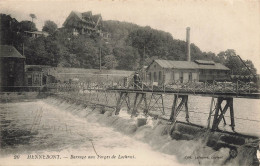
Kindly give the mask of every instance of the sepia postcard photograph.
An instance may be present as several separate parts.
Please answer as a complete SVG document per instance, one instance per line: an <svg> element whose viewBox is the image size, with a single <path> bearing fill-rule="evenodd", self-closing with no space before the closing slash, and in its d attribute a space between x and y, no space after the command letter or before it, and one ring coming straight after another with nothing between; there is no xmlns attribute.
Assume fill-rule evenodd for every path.
<svg viewBox="0 0 260 166"><path fill-rule="evenodd" d="M260 7L260 0L0 0L0 166L199 166L259 166L260 160Z"/></svg>

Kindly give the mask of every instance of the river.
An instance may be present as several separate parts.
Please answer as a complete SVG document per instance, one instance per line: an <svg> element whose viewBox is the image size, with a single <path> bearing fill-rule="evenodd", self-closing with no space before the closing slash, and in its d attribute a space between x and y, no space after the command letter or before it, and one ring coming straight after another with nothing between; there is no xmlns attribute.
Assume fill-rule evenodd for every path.
<svg viewBox="0 0 260 166"><path fill-rule="evenodd" d="M162 134L165 128L156 121L148 118L148 125L137 128L135 127L136 119L132 119L122 109L119 116L114 116L100 114L96 111L88 107L86 108L82 105L69 103L62 100L48 97L47 99L26 101L5 103L0 103L1 147L1 165L28 165L67 165L167 165L191 165L195 164L212 165L220 165L226 158L222 156L228 155L228 150L224 148L216 152L209 148L203 148L203 150L196 150L200 146L200 142L188 141L178 141L172 140L167 134ZM249 100L247 104L244 99L235 99L234 103L240 105L236 108L236 117L242 117L245 119L253 119L257 121L239 120L236 121L238 131L249 133L259 134L259 113L257 109L259 102L258 100ZM193 110L200 112L205 109L205 114L194 116L190 114L192 120L205 125L202 119L207 118L207 112L209 108L210 98L206 98L201 105L201 99L196 97L190 100L190 104ZM189 156L194 155L194 152L198 156L208 155L212 160L207 161L197 159L189 160ZM221 159L212 159L215 155Z"/></svg>

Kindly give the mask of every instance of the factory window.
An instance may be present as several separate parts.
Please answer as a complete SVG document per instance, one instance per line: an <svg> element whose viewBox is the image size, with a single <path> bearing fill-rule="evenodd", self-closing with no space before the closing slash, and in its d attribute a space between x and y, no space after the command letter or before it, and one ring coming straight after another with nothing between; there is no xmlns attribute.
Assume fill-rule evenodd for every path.
<svg viewBox="0 0 260 166"><path fill-rule="evenodd" d="M192 79L192 73L190 71L189 76L189 80L191 83Z"/></svg>
<svg viewBox="0 0 260 166"><path fill-rule="evenodd" d="M181 72L180 75L180 82L183 83L183 72Z"/></svg>
<svg viewBox="0 0 260 166"><path fill-rule="evenodd" d="M159 71L159 81L163 80L162 79L162 73L163 72Z"/></svg>
<svg viewBox="0 0 260 166"><path fill-rule="evenodd" d="M150 81L152 80L152 75L150 71L148 76Z"/></svg>
<svg viewBox="0 0 260 166"><path fill-rule="evenodd" d="M154 81L157 82L157 75L155 71L154 74Z"/></svg>

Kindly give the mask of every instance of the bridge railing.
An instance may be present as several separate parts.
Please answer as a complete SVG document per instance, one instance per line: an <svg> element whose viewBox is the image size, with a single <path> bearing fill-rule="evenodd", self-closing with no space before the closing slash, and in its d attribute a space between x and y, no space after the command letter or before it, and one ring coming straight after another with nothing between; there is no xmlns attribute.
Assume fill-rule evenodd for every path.
<svg viewBox="0 0 260 166"><path fill-rule="evenodd" d="M238 81L234 83L235 82L215 82L217 81L209 82L198 82L194 81L186 82L182 83L180 80L174 81L168 84L164 84L162 83L158 85L158 82L157 84L144 82L140 82L136 83L132 80L130 80L127 84L127 86L123 86L119 84L117 84L121 86L114 86L109 88L111 89L116 88L125 89L129 89L129 90L133 89L140 90L145 91L143 90L160 91L176 91L197 92L218 93L216 92L225 93L255 93L259 92L259 88L256 84L252 82L248 82ZM124 83L121 84L125 85Z"/></svg>
<svg viewBox="0 0 260 166"><path fill-rule="evenodd" d="M197 92L206 93L230 93L234 94L249 93L259 93L259 89L256 84L251 82L247 82L237 81L236 83L230 82L218 82L214 81L210 83L208 82L187 82L183 83L179 80L172 82L168 84L162 84L164 83L158 84L141 82L134 82L132 78L128 80L124 79L119 81L109 81L101 82L95 81L68 83L62 83L48 84L47 87L49 89L56 89L56 91L73 91L96 90L131 90L131 91L135 90L139 91L166 92L178 92L199 93Z"/></svg>

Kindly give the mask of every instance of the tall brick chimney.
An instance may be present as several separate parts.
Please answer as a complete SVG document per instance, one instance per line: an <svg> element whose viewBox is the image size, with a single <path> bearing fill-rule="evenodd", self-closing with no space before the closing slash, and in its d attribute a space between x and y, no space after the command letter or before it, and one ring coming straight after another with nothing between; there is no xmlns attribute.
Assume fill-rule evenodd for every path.
<svg viewBox="0 0 260 166"><path fill-rule="evenodd" d="M187 61L191 61L190 50L190 27L187 27L186 30L186 38L187 52Z"/></svg>

